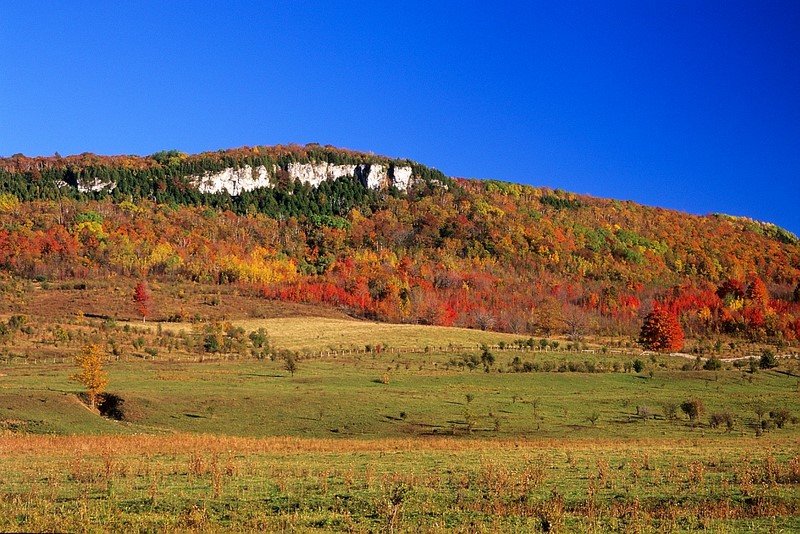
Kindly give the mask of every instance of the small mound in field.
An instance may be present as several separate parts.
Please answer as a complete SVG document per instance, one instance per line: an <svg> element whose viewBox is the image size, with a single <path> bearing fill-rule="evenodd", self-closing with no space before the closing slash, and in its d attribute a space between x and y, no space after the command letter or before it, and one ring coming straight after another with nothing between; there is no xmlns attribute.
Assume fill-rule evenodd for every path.
<svg viewBox="0 0 800 534"><path fill-rule="evenodd" d="M117 420L125 420L125 402L123 398L113 393L104 393L100 395L97 407L101 414L105 417Z"/></svg>
<svg viewBox="0 0 800 534"><path fill-rule="evenodd" d="M112 393L103 393L100 396L97 406L98 410L102 416L119 421L134 421L140 418L140 414L135 402L127 401L119 395Z"/></svg>

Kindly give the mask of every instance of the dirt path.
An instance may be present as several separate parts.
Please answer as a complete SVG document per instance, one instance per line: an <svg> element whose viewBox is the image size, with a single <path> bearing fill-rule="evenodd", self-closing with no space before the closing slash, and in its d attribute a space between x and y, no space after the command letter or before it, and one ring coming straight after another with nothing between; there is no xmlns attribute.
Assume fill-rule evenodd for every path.
<svg viewBox="0 0 800 534"><path fill-rule="evenodd" d="M761 356L755 355L750 355L746 356L723 358L719 358L723 362L729 362L753 359L757 359ZM694 360L699 356L685 353L670 353L670 356L682 357L688 359ZM798 356L794 354L780 354L775 356L778 359L789 359ZM707 360L711 357L700 356L701 360Z"/></svg>

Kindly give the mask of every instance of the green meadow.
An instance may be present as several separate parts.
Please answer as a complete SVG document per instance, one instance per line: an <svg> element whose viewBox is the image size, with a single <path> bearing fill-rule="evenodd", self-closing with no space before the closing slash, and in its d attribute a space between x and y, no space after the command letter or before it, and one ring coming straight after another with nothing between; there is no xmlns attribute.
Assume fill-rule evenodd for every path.
<svg viewBox="0 0 800 534"><path fill-rule="evenodd" d="M262 321L227 327L245 345L210 351L203 340L219 331L195 325L113 325L88 321L58 326L68 332L37 353L35 339L18 339L25 354L5 354L0 373L0 530L112 530L429 532L534 531L792 531L800 528L800 424L800 384L794 359L783 360L776 369L755 369L725 361L717 371L702 370L702 363L685 357L605 350L562 342L557 349L533 350L512 337L482 332L383 325L377 330L360 321L306 318ZM114 409L103 416L83 403L82 387L68 377L77 370L70 356L87 340L101 337L116 351L105 365ZM268 326L270 352L246 351L250 332ZM293 345L283 341L302 328L311 333ZM693 420L681 406L689 400L701 407ZM51 327L41 327L33 337L49 339ZM288 356L296 360L293 373L285 363Z"/></svg>

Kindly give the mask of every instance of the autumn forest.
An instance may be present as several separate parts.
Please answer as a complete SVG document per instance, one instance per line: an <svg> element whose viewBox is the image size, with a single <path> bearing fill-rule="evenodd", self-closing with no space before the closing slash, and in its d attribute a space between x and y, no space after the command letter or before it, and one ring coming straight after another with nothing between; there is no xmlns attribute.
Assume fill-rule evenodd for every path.
<svg viewBox="0 0 800 534"><path fill-rule="evenodd" d="M354 316L390 322L456 326L534 335L638 336L643 324L670 322L681 331L680 340L650 347L659 350L680 350L686 339L730 338L782 345L800 339L800 243L794 235L774 225L720 214L698 216L621 201L600 199L561 191L487 180L452 179L420 164L316 145L242 148L190 156L171 150L147 157L78 155L31 158L19 155L0 160L0 267L5 275L46 282L88 278L127 277L145 281L188 281L245 287L268 299L316 304L338 308ZM316 188L290 179L284 169L290 162L410 164L417 179L406 192L390 187L374 191L348 176L326 181ZM237 195L201 193L188 182L189 175L247 166L270 168L272 185ZM79 183L114 182L110 190L86 190Z"/></svg>

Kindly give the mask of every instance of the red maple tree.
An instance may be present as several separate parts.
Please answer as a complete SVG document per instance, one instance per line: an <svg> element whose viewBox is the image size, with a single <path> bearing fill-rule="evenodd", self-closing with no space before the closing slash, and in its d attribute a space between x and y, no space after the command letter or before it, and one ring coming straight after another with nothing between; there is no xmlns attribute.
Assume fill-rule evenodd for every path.
<svg viewBox="0 0 800 534"><path fill-rule="evenodd" d="M684 338L684 333L682 329L678 318L676 314L659 305L655 305L653 310L646 316L640 333L639 342L646 348L650 350L662 352L679 351L683 348Z"/></svg>
<svg viewBox="0 0 800 534"><path fill-rule="evenodd" d="M137 310L142 317L144 322L146 321L146 317L150 314L151 294L146 282L142 281L136 285L133 295L133 300L137 307Z"/></svg>

